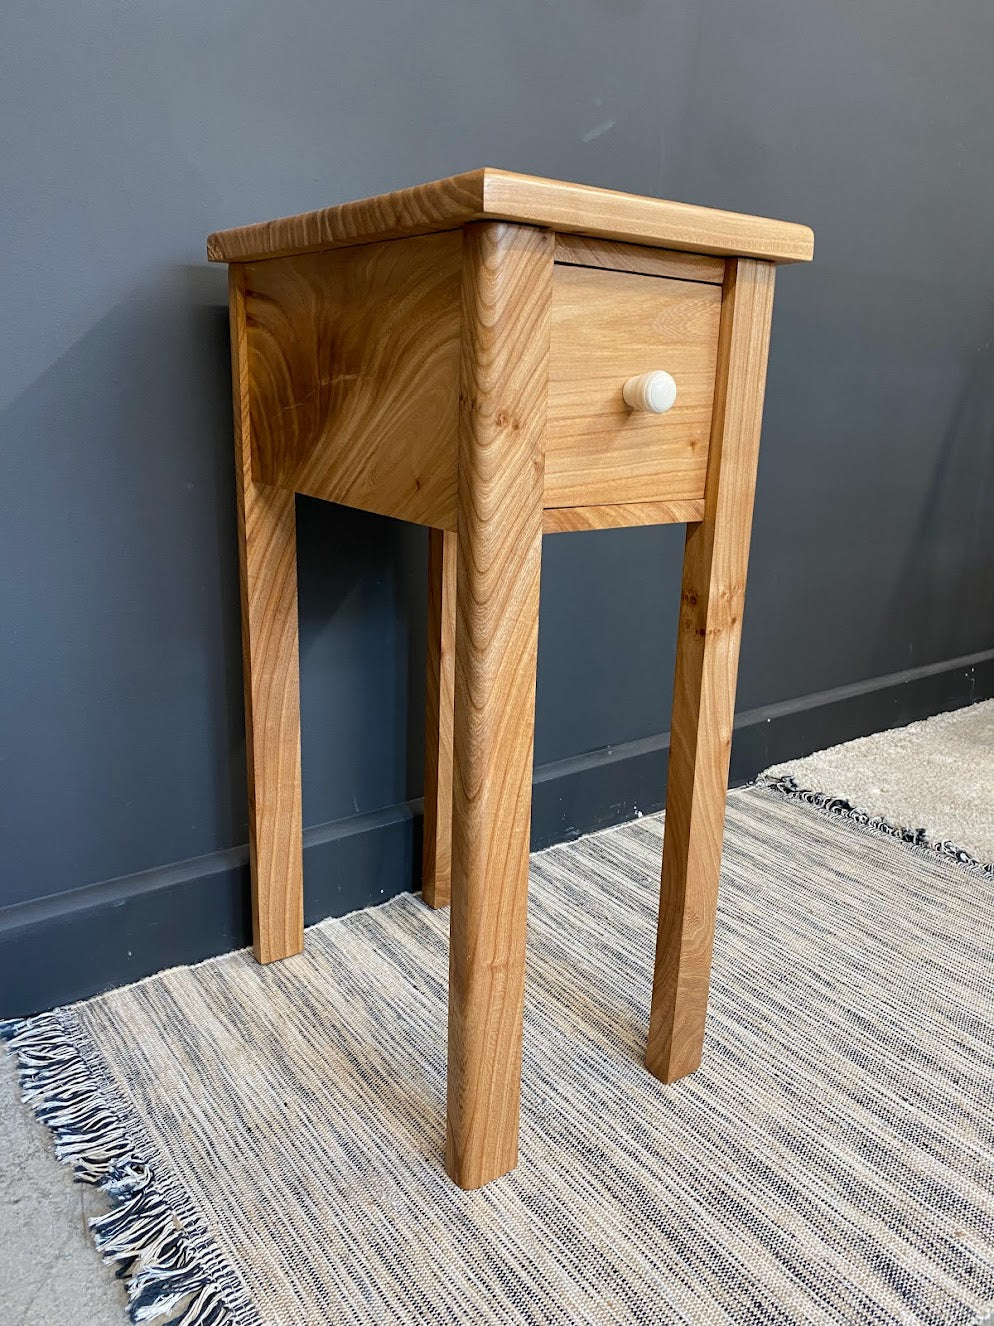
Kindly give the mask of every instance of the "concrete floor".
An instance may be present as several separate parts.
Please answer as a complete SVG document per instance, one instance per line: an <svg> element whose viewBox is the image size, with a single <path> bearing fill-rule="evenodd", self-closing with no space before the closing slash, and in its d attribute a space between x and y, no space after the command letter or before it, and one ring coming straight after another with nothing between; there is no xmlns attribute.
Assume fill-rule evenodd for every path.
<svg viewBox="0 0 994 1326"><path fill-rule="evenodd" d="M121 1284L97 1255L85 1220L108 1209L103 1194L87 1186L73 1183L71 1169L53 1161L49 1133L20 1102L13 1059L0 1048L0 1321L5 1326L127 1326L127 1301Z"/></svg>

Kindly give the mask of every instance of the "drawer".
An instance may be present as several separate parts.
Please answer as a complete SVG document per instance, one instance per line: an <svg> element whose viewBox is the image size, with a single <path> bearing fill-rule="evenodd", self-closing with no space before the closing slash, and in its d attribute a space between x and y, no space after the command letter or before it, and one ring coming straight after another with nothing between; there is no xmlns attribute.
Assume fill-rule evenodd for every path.
<svg viewBox="0 0 994 1326"><path fill-rule="evenodd" d="M548 508L698 498L703 497L715 379L721 295L720 285L556 263L554 271L544 503ZM676 403L664 415L631 411L622 398L622 388L628 377L659 369L669 372L677 383Z"/></svg>

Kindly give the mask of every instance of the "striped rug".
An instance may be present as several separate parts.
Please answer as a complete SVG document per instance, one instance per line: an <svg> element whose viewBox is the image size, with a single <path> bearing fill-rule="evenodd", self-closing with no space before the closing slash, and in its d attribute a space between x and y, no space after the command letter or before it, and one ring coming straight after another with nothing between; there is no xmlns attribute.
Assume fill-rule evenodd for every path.
<svg viewBox="0 0 994 1326"><path fill-rule="evenodd" d="M309 930L306 954L263 970L244 952L169 973L9 1029L28 1093L82 1179L103 1184L113 1204L94 1229L100 1248L126 1272L136 1322L169 1315L185 1326L319 1326L323 1323L667 1324L916 1323L959 1325L994 1321L994 903L991 882L945 858L755 787L730 797L708 1042L701 1071L673 1087L658 1084L643 1068L662 820L653 816L533 857L520 1159L516 1173L474 1194L456 1190L442 1172L447 914L429 912L413 894Z"/></svg>

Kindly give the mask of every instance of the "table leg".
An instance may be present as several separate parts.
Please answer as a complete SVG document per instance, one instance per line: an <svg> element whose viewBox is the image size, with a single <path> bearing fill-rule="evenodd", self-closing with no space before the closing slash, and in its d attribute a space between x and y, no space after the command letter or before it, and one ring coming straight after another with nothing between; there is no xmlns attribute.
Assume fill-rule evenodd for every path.
<svg viewBox="0 0 994 1326"><path fill-rule="evenodd" d="M455 532L430 528L428 564L428 627L426 657L426 704L422 890L424 903L433 908L447 907L450 899L453 735L457 541Z"/></svg>
<svg viewBox="0 0 994 1326"><path fill-rule="evenodd" d="M538 229L490 221L464 229L462 358L460 406L458 547L448 1065L447 1172L460 1187L474 1189L511 1170L517 1162L527 894L548 364L553 257L552 234Z"/></svg>
<svg viewBox="0 0 994 1326"><path fill-rule="evenodd" d="M667 1083L695 1071L702 1055L713 942L741 626L773 296L773 266L752 260L729 260L726 269L718 352L718 375L709 454L703 520L687 527L671 730L658 933L646 1067Z"/></svg>
<svg viewBox="0 0 994 1326"><path fill-rule="evenodd" d="M254 952L259 962L267 963L300 952L303 947L303 899L297 594L294 493L256 483L252 477L250 420L243 267L234 263L229 270L229 288L236 457L236 489L240 570Z"/></svg>

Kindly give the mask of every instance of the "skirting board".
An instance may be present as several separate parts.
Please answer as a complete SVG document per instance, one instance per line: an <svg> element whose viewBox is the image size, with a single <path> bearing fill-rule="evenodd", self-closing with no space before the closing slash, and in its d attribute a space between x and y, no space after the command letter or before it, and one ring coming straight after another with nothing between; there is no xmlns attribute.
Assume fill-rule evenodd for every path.
<svg viewBox="0 0 994 1326"><path fill-rule="evenodd" d="M0 909L0 1017L24 1016L130 982L167 967L197 961L247 944L250 936L247 848L238 848ZM994 696L993 650L740 713L736 720L731 761L731 783L741 786L771 764ZM421 806L419 800L304 831L305 922L346 913L420 885ZM532 850L661 809L664 798L669 734L660 735L541 766L535 770L532 821Z"/></svg>

